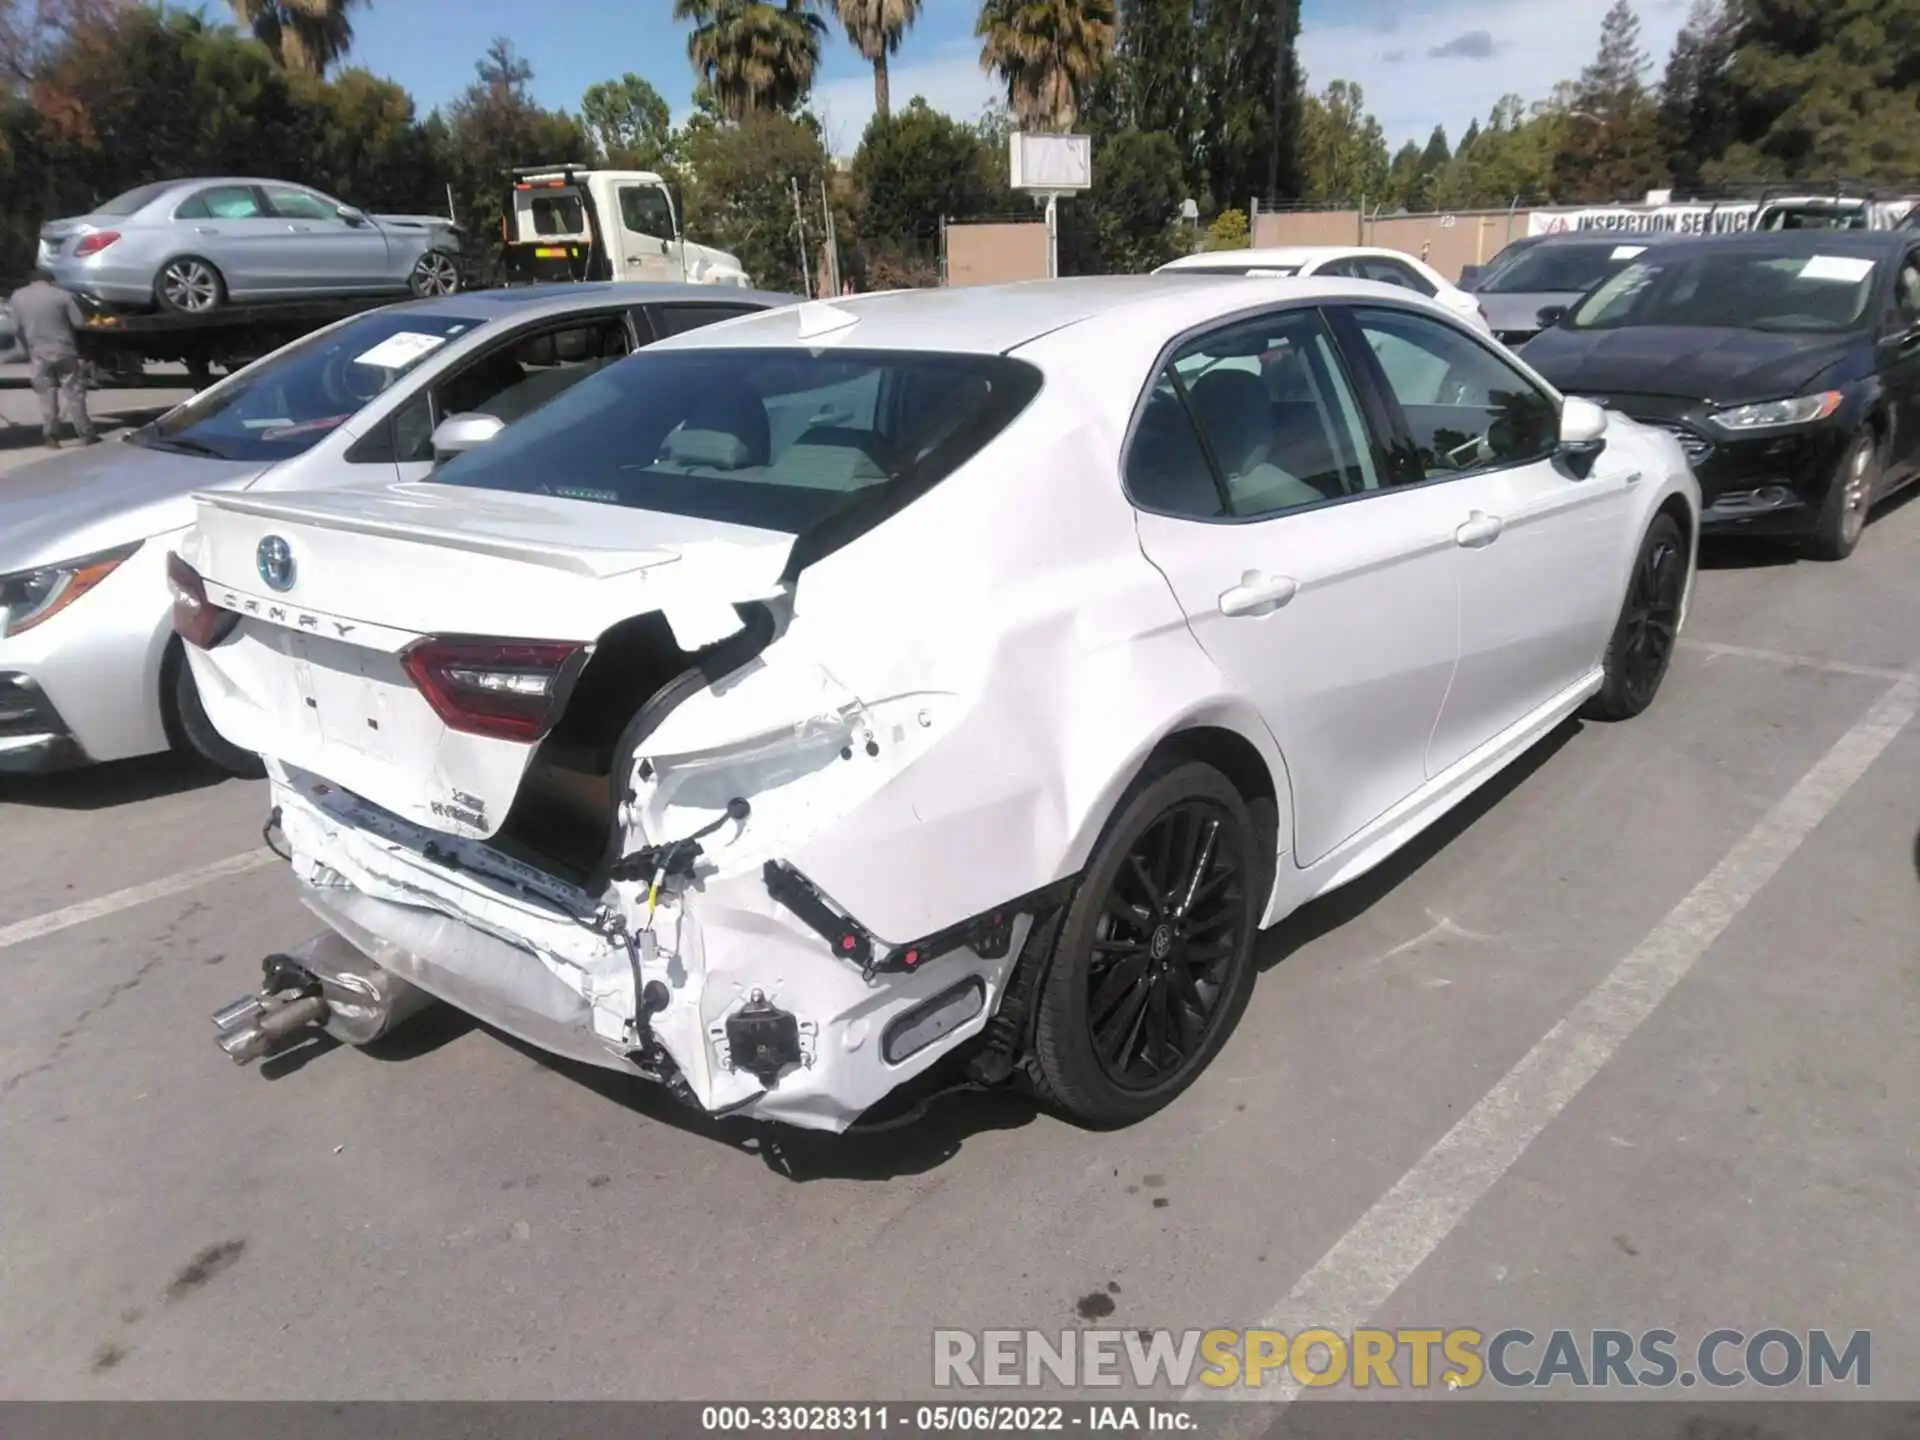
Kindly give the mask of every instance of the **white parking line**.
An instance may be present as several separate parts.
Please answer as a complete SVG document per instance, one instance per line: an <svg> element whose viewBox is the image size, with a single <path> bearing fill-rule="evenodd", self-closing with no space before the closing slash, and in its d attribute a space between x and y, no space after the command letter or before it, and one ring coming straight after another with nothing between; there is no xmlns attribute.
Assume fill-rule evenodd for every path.
<svg viewBox="0 0 1920 1440"><path fill-rule="evenodd" d="M1773 650L1688 639L1682 639L1679 643L1682 648L1702 654L1709 659L1736 658L1794 668L1810 668L1818 671L1891 681L1904 679L1907 672L1899 669L1869 666Z"/></svg>
<svg viewBox="0 0 1920 1440"><path fill-rule="evenodd" d="M228 858L0 927L0 950L224 879L280 862L270 851L258 850Z"/></svg>
<svg viewBox="0 0 1920 1440"><path fill-rule="evenodd" d="M1291 1336L1306 1328L1325 1328L1344 1335L1366 1322L1423 1263L1668 994L1914 717L1920 705L1920 679L1909 674L1892 687L1733 848L1713 871L1309 1269L1259 1324ZM1195 1381L1184 1398L1291 1401L1300 1390L1290 1373L1280 1386L1225 1394Z"/></svg>

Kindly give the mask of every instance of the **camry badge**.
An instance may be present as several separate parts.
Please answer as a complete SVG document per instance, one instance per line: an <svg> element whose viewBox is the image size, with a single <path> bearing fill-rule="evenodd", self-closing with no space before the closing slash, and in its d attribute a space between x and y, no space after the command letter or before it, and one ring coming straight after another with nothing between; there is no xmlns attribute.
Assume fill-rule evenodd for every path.
<svg viewBox="0 0 1920 1440"><path fill-rule="evenodd" d="M290 546L281 536L269 535L258 544L256 555L257 570L262 580L272 589L284 593L292 587L295 577L295 565Z"/></svg>

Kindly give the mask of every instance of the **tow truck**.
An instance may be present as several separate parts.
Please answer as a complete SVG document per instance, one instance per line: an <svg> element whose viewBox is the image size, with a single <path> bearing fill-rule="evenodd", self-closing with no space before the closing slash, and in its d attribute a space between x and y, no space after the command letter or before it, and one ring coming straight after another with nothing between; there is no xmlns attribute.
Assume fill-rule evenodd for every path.
<svg viewBox="0 0 1920 1440"><path fill-rule="evenodd" d="M99 382L132 380L149 363L180 363L186 368L191 386L197 391L211 385L215 366L228 374L296 339L351 315L395 303L395 296L329 297L225 307L205 316L120 310L82 295L76 297L86 321L78 336L82 357L92 364Z"/></svg>
<svg viewBox="0 0 1920 1440"><path fill-rule="evenodd" d="M665 281L749 288L750 280L736 255L688 240L682 226L683 205L669 183L656 172L547 164L514 169L503 207L500 248L488 261L468 251L462 255L462 289L602 280ZM212 383L216 368L229 373L295 339L348 316L395 302L391 296L333 296L226 307L201 316L127 309L76 296L87 319L79 341L99 383L133 381L149 363L181 363L196 391ZM10 320L0 309L0 361L15 358Z"/></svg>
<svg viewBox="0 0 1920 1440"><path fill-rule="evenodd" d="M749 287L750 280L736 255L690 241L683 232L684 207L664 177L652 171L599 169L555 164L516 168L502 216L501 255L497 282L506 285L601 280L642 280Z"/></svg>

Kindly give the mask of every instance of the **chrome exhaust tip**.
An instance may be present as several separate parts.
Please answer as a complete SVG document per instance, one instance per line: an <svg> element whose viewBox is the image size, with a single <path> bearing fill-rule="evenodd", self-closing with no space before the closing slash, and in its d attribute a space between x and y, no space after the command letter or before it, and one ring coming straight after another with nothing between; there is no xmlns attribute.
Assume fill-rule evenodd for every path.
<svg viewBox="0 0 1920 1440"><path fill-rule="evenodd" d="M324 1023L328 1012L327 1002L318 996L305 996L289 999L257 995L242 998L225 1007L214 1016L217 1044L236 1064L244 1066L265 1056L290 1034L307 1027Z"/></svg>
<svg viewBox="0 0 1920 1440"><path fill-rule="evenodd" d="M265 1011L265 1004L258 995L249 994L224 1007L213 1015L212 1020L217 1030L223 1033L237 1029Z"/></svg>

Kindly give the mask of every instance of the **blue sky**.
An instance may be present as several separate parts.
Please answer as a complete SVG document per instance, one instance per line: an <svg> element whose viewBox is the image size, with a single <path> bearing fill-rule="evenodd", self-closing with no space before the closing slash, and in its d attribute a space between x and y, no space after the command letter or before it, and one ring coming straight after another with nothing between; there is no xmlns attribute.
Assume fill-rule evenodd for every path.
<svg viewBox="0 0 1920 1440"><path fill-rule="evenodd" d="M1454 137L1510 90L1536 100L1591 59L1608 0L1304 0L1301 54L1315 89L1336 78L1359 82L1395 145L1408 138L1423 141L1436 122ZM373 0L356 18L357 42L351 59L406 86L426 110L460 93L491 36L507 35L535 68L534 90L543 104L574 108L587 85L631 70L649 79L681 114L688 106L693 77L685 55L686 30L672 21L670 0ZM894 65L892 91L897 106L918 92L947 112L971 119L994 97L994 86L979 70L974 0L928 0ZM872 111L871 72L835 28L814 98L836 153L851 153ZM1646 43L1656 62L1663 60L1684 18L1686 0L1639 0Z"/></svg>

